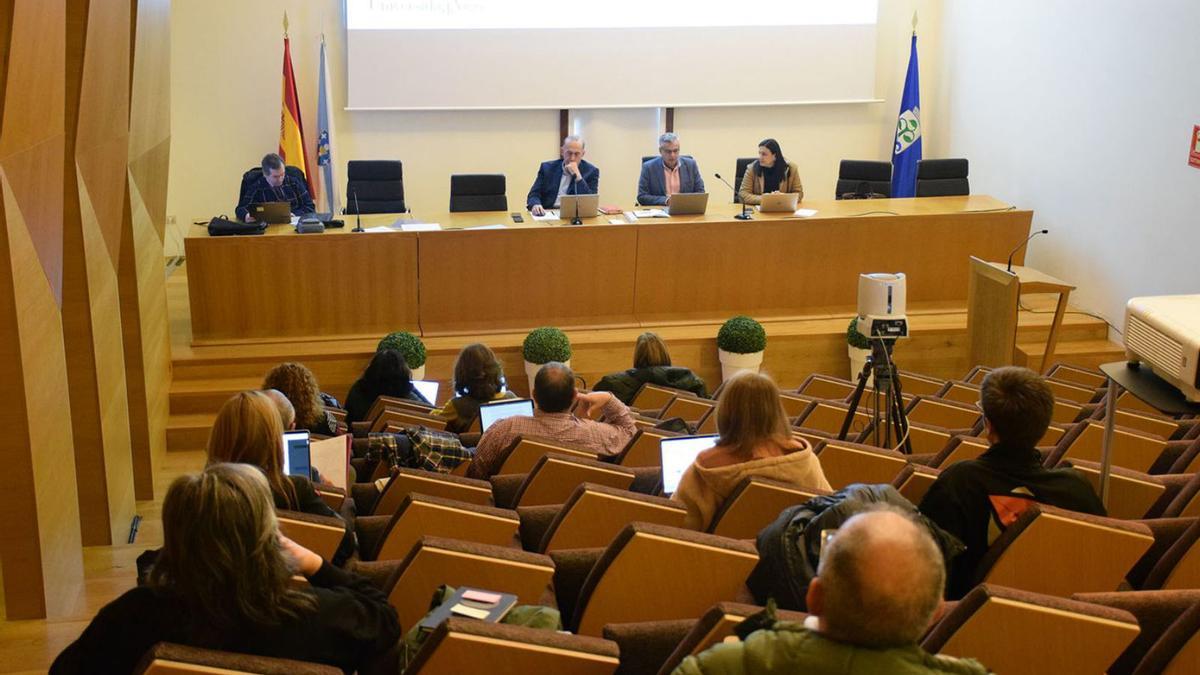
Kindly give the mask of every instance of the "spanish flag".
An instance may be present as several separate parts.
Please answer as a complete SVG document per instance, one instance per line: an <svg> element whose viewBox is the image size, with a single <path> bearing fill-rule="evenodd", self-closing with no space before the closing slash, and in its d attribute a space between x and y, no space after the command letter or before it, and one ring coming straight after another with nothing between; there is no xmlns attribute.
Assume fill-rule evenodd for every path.
<svg viewBox="0 0 1200 675"><path fill-rule="evenodd" d="M285 32L284 45L281 116L278 152L286 164L296 166L304 172L310 194L315 202L317 198L305 148L302 122L290 52L290 42Z"/></svg>

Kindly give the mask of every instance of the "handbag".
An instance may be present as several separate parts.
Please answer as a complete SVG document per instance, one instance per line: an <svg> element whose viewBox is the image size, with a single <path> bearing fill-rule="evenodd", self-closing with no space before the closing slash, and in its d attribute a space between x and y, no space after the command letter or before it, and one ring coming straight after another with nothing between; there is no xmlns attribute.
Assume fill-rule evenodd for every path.
<svg viewBox="0 0 1200 675"><path fill-rule="evenodd" d="M210 221L207 227L209 236L247 235L264 234L267 228L267 224L260 222L246 222L231 220L222 215L213 217Z"/></svg>

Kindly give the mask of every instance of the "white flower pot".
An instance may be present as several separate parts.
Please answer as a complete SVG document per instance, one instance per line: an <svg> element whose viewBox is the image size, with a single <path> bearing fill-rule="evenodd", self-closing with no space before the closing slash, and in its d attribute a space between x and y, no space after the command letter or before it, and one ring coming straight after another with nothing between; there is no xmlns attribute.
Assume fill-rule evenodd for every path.
<svg viewBox="0 0 1200 675"><path fill-rule="evenodd" d="M722 381L726 381L743 371L749 371L758 372L763 360L763 351L745 354L732 353L719 349L719 358L722 365Z"/></svg>
<svg viewBox="0 0 1200 675"><path fill-rule="evenodd" d="M849 380L856 382L866 362L867 358L871 353L871 349L862 349L847 345L850 364L850 371Z"/></svg>
<svg viewBox="0 0 1200 675"><path fill-rule="evenodd" d="M544 364L537 364L526 361L524 361L524 367L528 382L528 393L531 397L535 379L537 373ZM570 361L569 359L563 363L568 367L570 367Z"/></svg>
<svg viewBox="0 0 1200 675"><path fill-rule="evenodd" d="M425 373L426 369L426 365L424 364L419 367L411 369L412 377L413 380L424 380Z"/></svg>

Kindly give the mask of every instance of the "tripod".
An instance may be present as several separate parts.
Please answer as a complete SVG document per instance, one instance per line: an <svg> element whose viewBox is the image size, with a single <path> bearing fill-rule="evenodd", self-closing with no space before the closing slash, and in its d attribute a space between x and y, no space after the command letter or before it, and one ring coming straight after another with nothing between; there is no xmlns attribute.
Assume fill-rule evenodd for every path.
<svg viewBox="0 0 1200 675"><path fill-rule="evenodd" d="M850 406L838 436L839 440L845 440L869 379L874 376L873 432L875 446L892 449L893 430L904 454L912 454L911 443L908 437L909 424L904 410L901 386L896 366L891 358L894 341L877 338L870 339L871 353L867 358L850 401ZM881 434L881 411L880 402L881 394L884 399L883 433Z"/></svg>

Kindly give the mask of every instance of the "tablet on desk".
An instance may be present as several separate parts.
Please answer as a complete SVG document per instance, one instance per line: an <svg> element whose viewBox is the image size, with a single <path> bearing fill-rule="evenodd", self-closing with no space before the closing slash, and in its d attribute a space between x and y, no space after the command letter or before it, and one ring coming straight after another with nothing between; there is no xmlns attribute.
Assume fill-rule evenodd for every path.
<svg viewBox="0 0 1200 675"><path fill-rule="evenodd" d="M576 217L583 218L588 218L597 216L599 212L599 194L582 194L580 195L563 195L560 200L559 215L560 220L570 220Z"/></svg>
<svg viewBox="0 0 1200 675"><path fill-rule="evenodd" d="M770 193L762 195L762 200L759 208L760 212L767 213L794 213L797 207L799 200L799 193Z"/></svg>
<svg viewBox="0 0 1200 675"><path fill-rule="evenodd" d="M686 436L665 438L660 441L660 449L662 476L663 494L668 497L675 492L684 473L692 464L700 453L715 446L719 435L714 435Z"/></svg>
<svg viewBox="0 0 1200 675"><path fill-rule="evenodd" d="M503 419L514 416L533 416L533 402L528 399L508 399L482 405L479 412L481 427L481 431L485 432L495 423Z"/></svg>
<svg viewBox="0 0 1200 675"><path fill-rule="evenodd" d="M708 200L708 193L677 193L668 198L667 210L670 216L691 215L703 215L706 211Z"/></svg>

